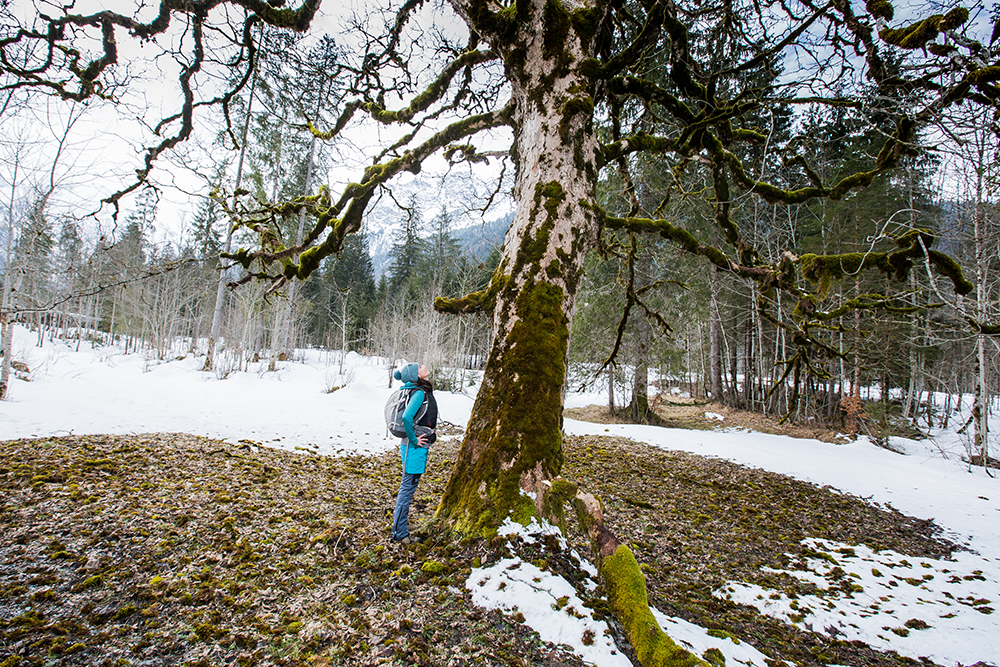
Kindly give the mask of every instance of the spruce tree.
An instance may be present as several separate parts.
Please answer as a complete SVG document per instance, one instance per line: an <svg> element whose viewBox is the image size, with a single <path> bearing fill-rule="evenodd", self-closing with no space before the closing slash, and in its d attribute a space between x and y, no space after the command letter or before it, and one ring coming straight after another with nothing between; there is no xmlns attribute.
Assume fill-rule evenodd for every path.
<svg viewBox="0 0 1000 667"><path fill-rule="evenodd" d="M306 326L309 337L316 344L338 348L346 343L347 349L353 349L366 339L366 333L377 302L376 287L373 268L368 250L367 237L363 234L357 234L348 239L340 253L326 262L319 273L305 282L303 288L303 298L311 305L306 311Z"/></svg>
<svg viewBox="0 0 1000 667"><path fill-rule="evenodd" d="M447 210L443 210L431 221L432 232L424 241L424 250L421 260L421 272L429 277L431 288L435 294L445 294L452 295L457 293L460 276L460 268L464 257L460 243L453 233L453 222Z"/></svg>
<svg viewBox="0 0 1000 667"><path fill-rule="evenodd" d="M421 213L418 208L415 196L411 196L409 204L404 210L403 225L396 231L392 248L389 254L390 262L388 271L387 298L395 300L398 304L408 309L415 306L423 287L419 270L426 252L427 245L421 234L424 225Z"/></svg>
<svg viewBox="0 0 1000 667"><path fill-rule="evenodd" d="M222 203L217 197L223 190L225 174L229 161L223 161L218 164L210 184L211 192L200 200L195 216L190 225L190 248L196 257L201 257L213 266L217 264L218 256L222 249L222 233L227 223Z"/></svg>

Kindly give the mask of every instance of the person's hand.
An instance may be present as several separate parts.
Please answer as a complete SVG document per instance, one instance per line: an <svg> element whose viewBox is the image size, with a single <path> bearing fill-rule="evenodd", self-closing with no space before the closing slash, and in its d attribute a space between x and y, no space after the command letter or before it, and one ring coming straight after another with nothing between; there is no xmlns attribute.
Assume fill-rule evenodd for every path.
<svg viewBox="0 0 1000 667"><path fill-rule="evenodd" d="M417 437L418 448L419 447L425 447L426 445L427 436L426 434L422 434Z"/></svg>

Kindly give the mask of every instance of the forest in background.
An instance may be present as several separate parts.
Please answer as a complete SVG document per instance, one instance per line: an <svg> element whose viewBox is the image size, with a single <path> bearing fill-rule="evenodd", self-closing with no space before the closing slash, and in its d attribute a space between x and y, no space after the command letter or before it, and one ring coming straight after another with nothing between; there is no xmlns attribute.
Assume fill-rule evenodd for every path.
<svg viewBox="0 0 1000 667"><path fill-rule="evenodd" d="M816 270L827 313L851 312L811 335L822 344L804 363L790 363L799 352L787 323L805 304L708 263L670 241L607 228L589 261L578 299L570 347L572 382L608 384L612 408L639 422L655 422L646 387L664 382L683 385L693 396L794 421L813 421L882 438L890 433L917 434L950 419L950 403L963 393L977 395L977 410L994 410L1000 390L1000 353L995 340L969 331L965 314L987 322L1000 310L1000 223L997 206L997 153L991 125L971 116L961 123L963 142L907 158L889 176L840 200L821 199L794 206L745 197L733 201L731 215L742 235L776 263L784 254L865 255L881 240L918 229L930 229L978 287L959 302L920 262L900 283L891 272L843 272L838 281ZM433 310L435 296L457 297L486 287L499 259L499 237L492 252L468 251L444 205L441 212L386 194L398 221L386 272L376 277L365 232L348 235L339 254L324 259L313 275L274 291L255 281L220 290L220 253L241 242L227 237L232 206L221 193L246 188L260 201L277 204L311 192L333 167L337 155L307 129L335 109L344 92L336 73L340 49L329 35L305 48L288 32L266 30L250 92L234 99L231 119L217 118L217 143L243 128L243 149L201 176L206 184L178 243L156 243L155 224L175 224L157 217L158 192L145 188L112 230L93 230L91 221L56 203L71 187L56 178L75 150L66 140L83 109L76 109L49 129L57 149L50 164L25 169L27 143L4 138L4 224L0 230L4 312L39 329L53 327L93 343L145 351L159 360L178 354L205 354L214 337L220 346L208 364L221 377L261 358L276 363L291 359L297 347L324 347L428 362L443 388L456 388L462 369L483 367L491 340L490 320L482 314L451 316ZM602 203L610 214L625 214L632 206L674 219L709 242L722 243L710 203L700 196L711 176L690 168L681 174L665 157L637 157L627 183L608 175L602 182ZM790 105L766 109L763 123L784 140L799 133L801 153L831 181L853 172L880 147L879 130L850 108L794 113ZM777 179L790 166L755 146L742 158ZM222 273L226 284L245 282L245 271L231 266ZM273 230L295 243L296 228Z"/></svg>

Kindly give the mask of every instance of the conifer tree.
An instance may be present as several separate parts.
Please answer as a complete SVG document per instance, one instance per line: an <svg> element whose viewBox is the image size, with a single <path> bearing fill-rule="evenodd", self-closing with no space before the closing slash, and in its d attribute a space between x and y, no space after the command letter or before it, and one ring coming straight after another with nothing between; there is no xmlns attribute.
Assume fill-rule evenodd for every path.
<svg viewBox="0 0 1000 667"><path fill-rule="evenodd" d="M61 222L57 246L57 268L55 272L61 310L63 314L61 321L64 328L75 326L77 335L82 335L80 329L84 323L84 299L80 294L83 289L84 256L85 248L81 235L78 221L70 217L64 217Z"/></svg>
<svg viewBox="0 0 1000 667"><path fill-rule="evenodd" d="M453 225L451 217L445 209L432 220L431 226L432 232L424 241L424 251L421 258L423 272L430 276L430 289L436 294L456 294L464 256L460 243L453 233Z"/></svg>
<svg viewBox="0 0 1000 667"><path fill-rule="evenodd" d="M309 336L315 343L345 350L356 349L366 340L366 333L377 303L376 286L366 235L360 232L345 240L344 247L339 254L325 263L319 274L312 277L304 283L303 298L309 302L307 329Z"/></svg>
<svg viewBox="0 0 1000 667"><path fill-rule="evenodd" d="M390 264L387 271L388 277L386 298L395 300L399 305L417 303L419 294L424 286L420 284L419 271L427 246L425 239L421 236L424 224L415 196L411 196L408 206L403 211L403 224L394 234L393 245L389 254Z"/></svg>
<svg viewBox="0 0 1000 667"><path fill-rule="evenodd" d="M190 247L196 256L210 261L214 265L218 263L217 258L223 247L222 234L227 222L223 205L214 194L221 190L225 173L228 163L224 161L217 166L213 181L210 185L215 192L201 199L190 227Z"/></svg>

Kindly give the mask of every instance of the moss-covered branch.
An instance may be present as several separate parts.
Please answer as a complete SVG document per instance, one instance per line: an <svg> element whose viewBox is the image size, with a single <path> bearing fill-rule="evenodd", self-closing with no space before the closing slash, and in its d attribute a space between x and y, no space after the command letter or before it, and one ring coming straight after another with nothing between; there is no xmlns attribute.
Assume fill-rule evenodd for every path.
<svg viewBox="0 0 1000 667"><path fill-rule="evenodd" d="M662 629L650 610L645 577L629 547L621 543L604 524L601 503L592 495L579 492L575 484L561 478L541 483L538 505L543 516L566 533L565 504L572 503L580 530L588 536L609 605L633 647L640 664L644 667L709 667L707 663L674 642Z"/></svg>
<svg viewBox="0 0 1000 667"><path fill-rule="evenodd" d="M867 171L859 171L844 177L830 187L823 187L819 177L814 171L807 169L807 175L814 185L796 189L784 189L770 183L753 179L747 173L741 160L727 148L717 135L706 130L699 133L703 147L712 155L717 164L725 164L736 182L743 188L758 195L769 203L800 204L818 198L840 199L853 190L862 189L871 185L878 176L896 166L902 156L915 153L913 142L918 125L913 119L904 117L898 122L895 133L887 139L876 159L874 167Z"/></svg>
<svg viewBox="0 0 1000 667"><path fill-rule="evenodd" d="M680 121L686 123L694 120L696 112L670 91L652 81L635 76L629 75L613 78L608 81L608 90L615 95L631 95L649 103L661 105Z"/></svg>
<svg viewBox="0 0 1000 667"><path fill-rule="evenodd" d="M935 39L942 32L955 29L969 20L969 10L963 7L956 7L944 15L938 14L919 20L901 28L895 29L884 27L879 30L879 37L887 43L906 49L915 49L922 48L928 43Z"/></svg>
<svg viewBox="0 0 1000 667"><path fill-rule="evenodd" d="M853 40L862 47L861 51L868 67L867 78L876 82L883 81L886 77L886 67L873 35L873 31L869 21L863 20L854 14L852 0L834 0L834 6L848 32L853 36ZM888 4L888 0L868 0L872 2L883 2Z"/></svg>
<svg viewBox="0 0 1000 667"><path fill-rule="evenodd" d="M668 3L658 0L649 7L644 24L635 39L607 62L603 69L603 76L608 77L615 76L626 69L635 65L642 59L647 57L651 48L655 46L661 34L667 15Z"/></svg>
<svg viewBox="0 0 1000 667"><path fill-rule="evenodd" d="M488 305L490 290L481 290L459 298L435 297L433 306L436 311L447 314L467 314L481 312L489 312L490 309Z"/></svg>
<svg viewBox="0 0 1000 667"><path fill-rule="evenodd" d="M634 555L627 545L621 544L613 554L603 559L599 567L599 571L606 590L609 603L636 651L636 656L643 667L709 667L707 663L680 646L667 635L654 617L649 606L645 578Z"/></svg>
<svg viewBox="0 0 1000 667"><path fill-rule="evenodd" d="M655 219L636 217L622 218L605 215L598 207L594 207L602 217L605 227L643 233L654 233L673 242L686 251L704 257L721 268L745 277L768 281L777 277L768 267L744 266L730 259L720 250L713 246L700 243L696 237L685 229L676 225L665 219Z"/></svg>
<svg viewBox="0 0 1000 667"><path fill-rule="evenodd" d="M977 332L984 335L996 336L1000 336L1000 325L992 325L978 321L971 317L967 317L966 320L973 328Z"/></svg>
<svg viewBox="0 0 1000 667"><path fill-rule="evenodd" d="M601 166L631 154L638 153L663 154L677 150L676 140L665 137L655 136L640 132L602 146L602 161Z"/></svg>
<svg viewBox="0 0 1000 667"><path fill-rule="evenodd" d="M806 254L799 259L802 276L818 286L818 293L822 299L828 291L831 283L872 268L901 281L907 278L914 262L924 256L924 250L934 242L934 236L926 230L915 230L895 239L900 250L889 252L846 253L831 255ZM962 270L955 260L941 252L927 249L927 259L936 270L950 280L956 293L962 295L969 294L975 286L964 277Z"/></svg>
<svg viewBox="0 0 1000 667"><path fill-rule="evenodd" d="M255 216L276 219L304 212L315 219L315 223L298 246L283 247L272 234L270 248L262 241L262 251L251 252L244 249L222 256L240 263L247 270L254 261L260 261L266 266L279 261L282 265L281 274L286 278L305 279L317 268L322 259L339 251L347 234L356 232L360 228L363 214L377 188L403 172L418 173L424 160L437 151L480 131L508 124L511 109L507 106L504 110L469 117L451 124L401 156L384 163L368 167L359 183L350 183L336 202L330 203L328 190L322 187L316 196L302 197L284 204L264 206ZM326 237L322 243L313 245L325 231ZM248 226L254 224L252 216L241 225Z"/></svg>
<svg viewBox="0 0 1000 667"><path fill-rule="evenodd" d="M705 85L696 80L696 74L688 40L688 26L677 17L678 11L675 5L671 5L664 16L664 26L670 37L671 53L670 51L671 63L670 78L683 93L697 99L705 100L708 91Z"/></svg>
<svg viewBox="0 0 1000 667"><path fill-rule="evenodd" d="M397 111L388 111L375 102L370 102L364 105L365 110L377 121L384 124L410 121L416 114L424 111L443 97L456 74L467 67L494 60L498 57L494 51L488 50L472 50L464 53L447 65L435 81L430 84L426 90L414 97L408 107Z"/></svg>
<svg viewBox="0 0 1000 667"><path fill-rule="evenodd" d="M913 314L940 307L944 304L930 304L918 306L902 306L896 305L894 300L881 294L873 293L868 293L846 300L837 308L827 311L818 310L816 297L804 299L796 306L796 313L807 314L811 320L828 321L836 320L854 310L861 310L874 313L881 310L886 312L898 314Z"/></svg>

